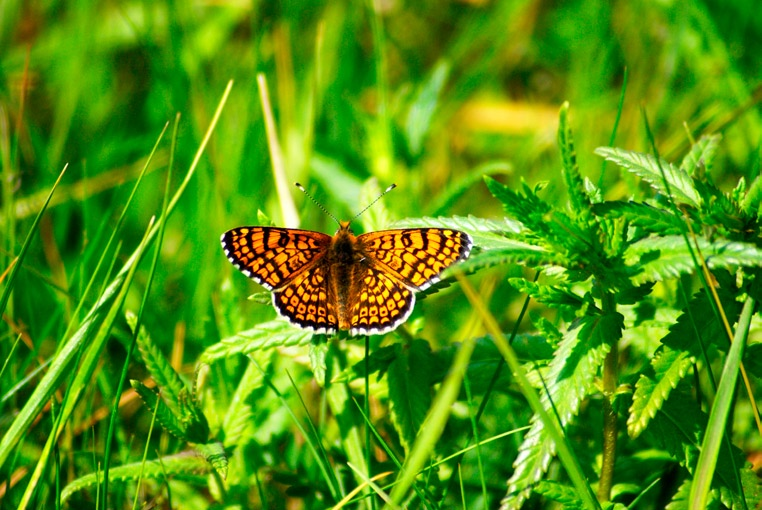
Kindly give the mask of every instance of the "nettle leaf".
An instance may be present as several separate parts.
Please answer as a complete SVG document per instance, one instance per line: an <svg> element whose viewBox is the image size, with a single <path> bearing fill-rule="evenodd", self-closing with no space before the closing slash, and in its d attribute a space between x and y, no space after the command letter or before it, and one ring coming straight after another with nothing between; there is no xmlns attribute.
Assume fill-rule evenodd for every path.
<svg viewBox="0 0 762 510"><path fill-rule="evenodd" d="M687 352L668 349L660 349L655 354L652 360L652 369L641 374L636 384L627 424L628 433L633 438L638 437L647 427L651 420L656 414L670 394L684 378L689 369L693 366L694 360Z"/></svg>
<svg viewBox="0 0 762 510"><path fill-rule="evenodd" d="M696 188L701 195L706 210L703 213L705 217L703 221L706 226L721 227L730 232L743 234L746 226L741 206L732 199L729 195L724 193L712 184L703 182L696 182Z"/></svg>
<svg viewBox="0 0 762 510"><path fill-rule="evenodd" d="M141 326L137 339L137 346L146 367L159 388L168 407L176 414L181 415L182 411L179 401L181 392L186 391L186 385L157 346L152 341L145 328ZM137 318L134 313L128 312L125 319L133 332L137 322Z"/></svg>
<svg viewBox="0 0 762 510"><path fill-rule="evenodd" d="M697 463L704 432L707 426L708 417L696 403L689 382L684 381L673 392L669 399L654 417L648 431L654 441L670 453L684 467L693 475ZM733 445L728 451L727 443L723 441L712 481L713 493L718 494L722 504L733 509L747 508L748 500L744 501L743 494L738 490L737 481L740 477L743 487L743 493L749 492L759 498L759 479L745 474L746 470L754 474L746 463L743 452Z"/></svg>
<svg viewBox="0 0 762 510"><path fill-rule="evenodd" d="M389 366L387 376L389 397L393 423L399 434L401 442L406 452L410 451L416 436L425 418L432 401L431 392L431 384L433 368L431 351L428 343L422 340L414 340L407 348L403 348L400 353Z"/></svg>
<svg viewBox="0 0 762 510"><path fill-rule="evenodd" d="M680 166L681 170L690 176L696 176L702 168L710 171L721 136L716 134L711 135L704 135L692 146L690 151L684 158Z"/></svg>
<svg viewBox="0 0 762 510"><path fill-rule="evenodd" d="M579 411L582 401L593 390L596 377L612 343L621 339L624 318L621 314L615 313L610 315L596 316L586 316L574 322L566 333L548 367L547 376L543 379L548 391L542 391L541 400L544 406L552 416L558 416L561 426L565 427ZM518 508L528 495L533 486L543 477L556 450L554 442L550 438L543 424L535 415L532 419L531 426L519 450L519 454L514 463L515 470L508 483L508 492L502 503L502 508Z"/></svg>
<svg viewBox="0 0 762 510"><path fill-rule="evenodd" d="M284 319L276 319L258 325L251 329L233 335L222 340L206 349L199 360L200 363L211 363L217 360L238 354L246 354L259 350L285 346L300 346L307 345L312 341L313 333L293 326Z"/></svg>
<svg viewBox="0 0 762 510"><path fill-rule="evenodd" d="M685 220L674 215L671 211L654 207L646 203L615 201L611 201L593 205L593 210L596 215L612 218L622 218L628 221L632 225L646 230L649 234L666 235L676 235L681 233L681 224Z"/></svg>
<svg viewBox="0 0 762 510"><path fill-rule="evenodd" d="M235 446L241 447L253 439L246 432L247 428L252 424L254 416L251 399L253 393L264 386L264 376L262 370L254 363L247 363L244 373L236 387L235 391L226 408L222 428L224 435L224 444L229 447Z"/></svg>
<svg viewBox="0 0 762 510"><path fill-rule="evenodd" d="M752 182L741 204L742 208L748 215L752 215L759 218L762 208L760 207L762 203L762 176L757 176Z"/></svg>
<svg viewBox="0 0 762 510"><path fill-rule="evenodd" d="M520 219L535 241L531 244L538 245L555 254L565 255L586 252L593 243L587 227L559 210L555 210L547 203L540 199L532 189L524 183L523 188L523 194L517 193L501 183L485 175L485 181L492 194L501 201L506 212L514 218ZM529 235L525 237L526 241L530 239Z"/></svg>
<svg viewBox="0 0 762 510"><path fill-rule="evenodd" d="M570 201L572 210L575 216L587 216L589 213L590 203L584 181L582 178L577 164L572 131L568 124L568 113L569 103L565 102L562 106L560 112L558 134L558 142L561 153L562 165L562 171Z"/></svg>
<svg viewBox="0 0 762 510"><path fill-rule="evenodd" d="M187 441L185 426L179 418L177 414L173 413L167 405L161 400L156 392L146 386L142 382L135 380L130 380L131 386L141 398L146 406L152 414L156 413L156 419L164 430L178 438Z"/></svg>
<svg viewBox="0 0 762 510"><path fill-rule="evenodd" d="M329 343L310 343L309 356L311 370L316 381L321 387L325 387L327 368L326 360L329 348Z"/></svg>
<svg viewBox="0 0 762 510"><path fill-rule="evenodd" d="M527 294L540 303L546 304L553 307L571 307L575 309L579 309L586 305L584 298L578 295L566 288L555 285L543 285L529 281L523 278L509 278L508 283L518 291Z"/></svg>
<svg viewBox="0 0 762 510"><path fill-rule="evenodd" d="M640 271L632 277L632 281L635 285L653 281L660 281L678 277L683 274L691 274L696 268L694 262L682 236L666 236L664 237L650 237L636 242L629 246L626 252L625 257L627 264ZM710 269L727 269L735 266L754 267L762 266L762 250L751 244L739 242L733 242L722 239L711 241L701 238L697 238L698 247Z"/></svg>
<svg viewBox="0 0 762 510"><path fill-rule="evenodd" d="M390 366L400 354L403 346L399 342L391 345L372 350L368 355L367 361L368 373L368 377L376 372L378 379L382 378L388 370ZM343 370L341 374L333 378L333 381L347 383L354 378L364 379L366 375L366 360L362 359L347 369Z"/></svg>
<svg viewBox="0 0 762 510"><path fill-rule="evenodd" d="M629 434L633 437L639 436L666 401L671 393L683 379L697 359L701 359L702 353L711 345L715 345L721 350L725 350L728 342L726 333L704 292L698 292L661 341L662 345L657 351L651 361L651 370L642 373L636 384L627 425ZM734 287L730 274L717 273L716 278L720 284L717 290L722 306L729 321L733 323L740 313L741 304L734 300Z"/></svg>
<svg viewBox="0 0 762 510"><path fill-rule="evenodd" d="M210 466L205 459L190 451L164 457L159 460L149 460L144 463L140 462L109 468L109 482L130 481L136 481L140 478L164 480L168 478L181 479L197 479L199 475L204 475L210 472ZM89 487L95 487L102 483L103 473L99 471L79 478L73 481L64 488L61 494L62 503L67 501L74 493ZM199 481L202 485L206 480L200 479Z"/></svg>
<svg viewBox="0 0 762 510"><path fill-rule="evenodd" d="M637 175L647 182L660 193L669 196L664 180L669 184L669 191L676 202L692 206L698 208L701 203L701 199L694 186L692 178L683 170L663 160L657 160L652 155L608 147L599 147L593 152Z"/></svg>
<svg viewBox="0 0 762 510"><path fill-rule="evenodd" d="M562 505L565 510L584 509L585 505L578 496L576 489L570 486L561 484L557 482L542 480L534 488L534 492L546 498Z"/></svg>
<svg viewBox="0 0 762 510"><path fill-rule="evenodd" d="M221 442L211 442L213 443L195 444L194 448L217 472L224 480L226 478L228 465L228 459L223 446Z"/></svg>
<svg viewBox="0 0 762 510"><path fill-rule="evenodd" d="M186 434L186 440L193 443L205 443L209 438L209 426L205 416L197 400L191 391L184 389L179 395L179 400L181 407L181 413L179 417L184 426Z"/></svg>
<svg viewBox="0 0 762 510"><path fill-rule="evenodd" d="M550 265L555 265L560 266L564 265L567 261L563 256L549 252L541 248L516 243L516 246L512 248L496 249L472 254L468 259L457 266L461 271L468 273L472 273L484 268L500 266L510 264L520 264L532 267Z"/></svg>
<svg viewBox="0 0 762 510"><path fill-rule="evenodd" d="M428 217L418 218L409 218L392 223L391 228L420 228L425 227L455 229L464 231L471 235L475 246L482 250L488 250L506 248L510 248L517 245L517 237L523 227L520 222L506 218L500 221L483 219L472 216L465 217L455 216L432 218ZM525 243L518 243L527 246Z"/></svg>

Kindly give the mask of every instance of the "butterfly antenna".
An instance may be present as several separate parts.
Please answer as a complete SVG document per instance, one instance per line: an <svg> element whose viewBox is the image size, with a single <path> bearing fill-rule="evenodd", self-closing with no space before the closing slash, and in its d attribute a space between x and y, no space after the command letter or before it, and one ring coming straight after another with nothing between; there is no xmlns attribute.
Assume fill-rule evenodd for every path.
<svg viewBox="0 0 762 510"><path fill-rule="evenodd" d="M337 224L341 225L340 221L333 215L319 202L311 195L307 191L298 181L295 185L298 188L314 203L327 215L334 220Z"/></svg>
<svg viewBox="0 0 762 510"><path fill-rule="evenodd" d="M350 222L351 223L366 211L377 202L385 195L389 192L396 187L396 184L392 184L388 187L374 200L361 211L354 216Z"/></svg>

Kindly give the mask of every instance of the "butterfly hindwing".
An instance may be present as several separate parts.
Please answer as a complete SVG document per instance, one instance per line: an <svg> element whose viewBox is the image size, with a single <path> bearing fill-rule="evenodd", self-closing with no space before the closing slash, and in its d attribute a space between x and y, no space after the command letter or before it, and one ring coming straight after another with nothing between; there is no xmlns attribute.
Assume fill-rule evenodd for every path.
<svg viewBox="0 0 762 510"><path fill-rule="evenodd" d="M279 314L297 326L324 334L331 334L337 331L338 318L335 305L336 301L332 287L329 282L326 266L318 264L298 274L284 287L273 292L273 303Z"/></svg>
<svg viewBox="0 0 762 510"><path fill-rule="evenodd" d="M354 335L363 334L382 334L394 329L408 318L413 309L415 298L413 291L395 277L389 274L382 269L369 266L362 277L354 282L354 287L350 293L353 298L349 311L350 325L350 334Z"/></svg>

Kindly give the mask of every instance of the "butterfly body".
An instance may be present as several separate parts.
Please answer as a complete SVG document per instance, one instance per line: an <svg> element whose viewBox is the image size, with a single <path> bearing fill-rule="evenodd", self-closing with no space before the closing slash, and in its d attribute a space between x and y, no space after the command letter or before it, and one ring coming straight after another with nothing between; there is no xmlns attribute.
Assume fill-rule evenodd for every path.
<svg viewBox="0 0 762 510"><path fill-rule="evenodd" d="M330 334L346 329L351 334L383 334L396 328L409 317L415 302L414 293L424 289L439 280L439 274L447 267L469 255L472 243L468 234L455 230L431 228L378 231L355 236L347 222L342 222L334 236L312 231L271 227L240 227L224 233L221 238L222 247L230 261L243 273L273 292L273 303L278 313L297 326L320 333Z"/></svg>

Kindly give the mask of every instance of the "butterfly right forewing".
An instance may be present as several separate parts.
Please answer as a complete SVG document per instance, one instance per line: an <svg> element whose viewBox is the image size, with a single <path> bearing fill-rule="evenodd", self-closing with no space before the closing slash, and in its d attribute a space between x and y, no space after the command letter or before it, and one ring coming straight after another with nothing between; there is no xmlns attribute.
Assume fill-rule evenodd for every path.
<svg viewBox="0 0 762 510"><path fill-rule="evenodd" d="M228 259L244 274L270 290L280 290L302 271L306 270L324 255L331 243L331 236L317 232L304 230L269 227L248 226L231 229L221 236L221 244Z"/></svg>
<svg viewBox="0 0 762 510"><path fill-rule="evenodd" d="M468 258L473 242L469 235L458 230L434 228L412 228L406 229L390 230L371 232L360 235L358 239L366 253L372 257L376 264L395 276L409 287L417 291L422 291L438 281L442 271L455 263Z"/></svg>

